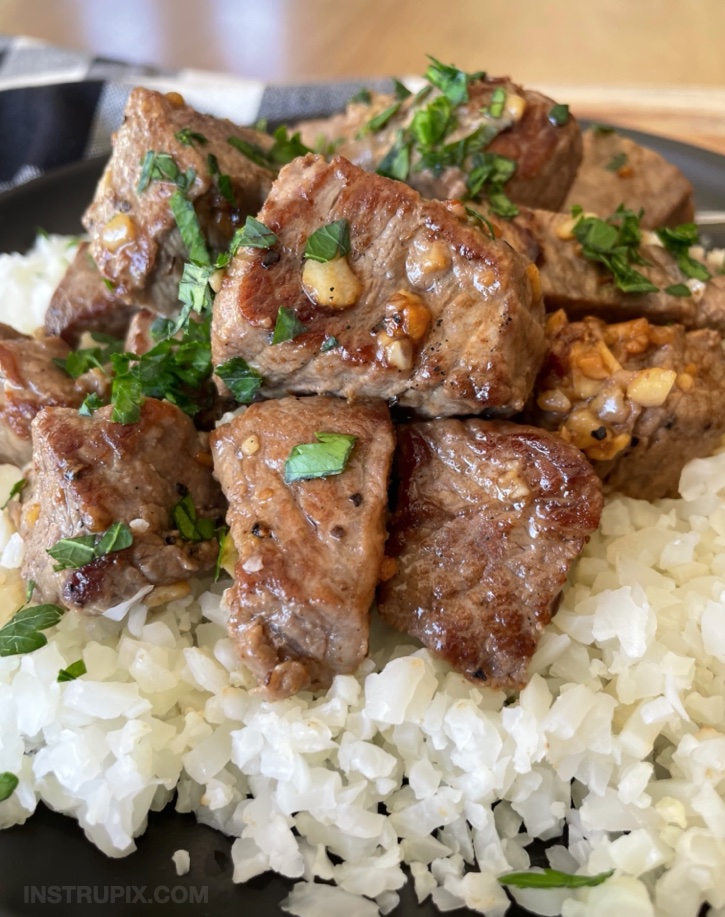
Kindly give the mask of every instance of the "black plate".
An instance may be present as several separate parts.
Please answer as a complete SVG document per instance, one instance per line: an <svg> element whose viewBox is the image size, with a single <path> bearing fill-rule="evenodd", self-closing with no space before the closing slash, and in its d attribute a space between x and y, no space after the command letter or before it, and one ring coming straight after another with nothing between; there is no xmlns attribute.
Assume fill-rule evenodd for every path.
<svg viewBox="0 0 725 917"><path fill-rule="evenodd" d="M75 821L41 807L24 825L0 831L0 916L9 917L45 913L51 903L53 917L152 915L167 917L191 913L219 917L280 917L278 906L293 884L269 873L241 886L233 886L229 839L168 807L162 813L151 813L148 830L138 841L138 851L123 859L109 859L89 843ZM0 196L0 252L24 250L31 246L39 226L51 233L80 233L80 216L90 200L104 164L103 157L64 167ZM653 149L678 166L694 184L697 209L725 210L725 157L675 141L633 131L620 132ZM418 907L410 882L401 892L401 905L394 913L400 917L433 917L439 913L429 901ZM178 878L170 857L179 847L191 852L191 872L186 876ZM513 905L509 917L522 917L529 913ZM78 897L86 887L92 903L81 904ZM711 239L716 244L725 246L724 237ZM39 897L45 888L46 904ZM458 914L474 914L466 909Z"/></svg>

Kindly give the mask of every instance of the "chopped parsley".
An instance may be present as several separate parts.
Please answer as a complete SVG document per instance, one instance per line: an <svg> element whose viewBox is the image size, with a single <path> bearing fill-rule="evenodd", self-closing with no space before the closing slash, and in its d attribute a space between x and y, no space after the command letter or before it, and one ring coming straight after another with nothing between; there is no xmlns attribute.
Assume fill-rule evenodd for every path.
<svg viewBox="0 0 725 917"><path fill-rule="evenodd" d="M568 123L570 116L570 112L568 104L557 103L548 111L548 119L552 125L561 127L566 125Z"/></svg>
<svg viewBox="0 0 725 917"><path fill-rule="evenodd" d="M0 510L5 510L9 504L15 497L20 495L27 485L28 481L24 477L14 483L7 498L0 508Z"/></svg>
<svg viewBox="0 0 725 917"><path fill-rule="evenodd" d="M221 526L217 531L217 535L219 547L215 566L214 583L219 581L222 571L225 570L232 560L234 553L234 545L229 530L227 526Z"/></svg>
<svg viewBox="0 0 725 917"><path fill-rule="evenodd" d="M96 392L91 392L83 401L78 410L79 415L86 417L91 417L95 411L104 406L104 402Z"/></svg>
<svg viewBox="0 0 725 917"><path fill-rule="evenodd" d="M328 336L323 342L320 348L320 353L326 353L340 346L339 342L336 337L332 336Z"/></svg>
<svg viewBox="0 0 725 917"><path fill-rule="evenodd" d="M481 71L469 74L451 65L445 65L431 55L427 55L431 63L426 70L425 77L427 81L437 88L455 105L468 101L468 88L471 82L485 78L485 72Z"/></svg>
<svg viewBox="0 0 725 917"><path fill-rule="evenodd" d="M317 229L308 237L304 253L304 257L321 263L325 263L349 253L351 245L350 241L349 222L345 219L339 219Z"/></svg>
<svg viewBox="0 0 725 917"><path fill-rule="evenodd" d="M9 798L15 791L19 783L19 778L14 774L8 771L0 773L0 802L1 802Z"/></svg>
<svg viewBox="0 0 725 917"><path fill-rule="evenodd" d="M187 541L197 542L211 540L215 535L215 524L213 519L206 517L199 517L191 495L187 492L172 509L172 518L182 538Z"/></svg>
<svg viewBox="0 0 725 917"><path fill-rule="evenodd" d="M221 172L219 166L217 157L211 153L207 156L207 164L210 175L214 178L215 184L220 194L235 208L238 206L234 193L230 176Z"/></svg>
<svg viewBox="0 0 725 917"><path fill-rule="evenodd" d="M268 153L264 151L261 147L235 136L231 136L227 138L227 142L241 153L252 162L266 169L270 169L271 165Z"/></svg>
<svg viewBox="0 0 725 917"><path fill-rule="evenodd" d="M109 362L112 355L119 352L123 349L123 342L115 337L99 332L91 332L91 337L94 341L104 346L88 348L82 348L72 352L65 358L55 358L53 362L72 377L76 378L95 368L100 369L105 372L105 367Z"/></svg>
<svg viewBox="0 0 725 917"><path fill-rule="evenodd" d="M410 172L412 140L406 138L405 132L400 130L393 144L378 165L376 173L385 177L401 181L407 181Z"/></svg>
<svg viewBox="0 0 725 917"><path fill-rule="evenodd" d="M372 101L372 95L369 89L363 87L350 98L348 104L355 103L370 105Z"/></svg>
<svg viewBox="0 0 725 917"><path fill-rule="evenodd" d="M234 357L214 369L216 373L231 391L236 401L242 404L250 404L262 385L262 377L259 372L249 366L242 357Z"/></svg>
<svg viewBox="0 0 725 917"><path fill-rule="evenodd" d="M692 296L692 292L686 284L682 283L677 283L664 288L664 292L669 295L683 298Z"/></svg>
<svg viewBox="0 0 725 917"><path fill-rule="evenodd" d="M385 127L389 122L398 112L401 106L401 102L399 101L380 112L368 121L362 130L361 134L378 131Z"/></svg>
<svg viewBox="0 0 725 917"><path fill-rule="evenodd" d="M173 157L167 153L149 150L142 161L141 166L141 172L136 190L138 194L143 193L152 181L157 181L173 183L183 192L189 191L196 177L196 171L190 168L184 174L179 168Z"/></svg>
<svg viewBox="0 0 725 917"><path fill-rule="evenodd" d="M235 254L239 247L251 247L256 248L269 249L277 244L278 238L275 233L254 217L248 216L244 226L236 230L230 245L230 253Z"/></svg>
<svg viewBox="0 0 725 917"><path fill-rule="evenodd" d="M81 567L110 553L130 547L133 543L133 536L128 526L121 522L116 522L105 532L99 535L89 534L59 540L53 547L46 549L48 554L58 562L53 568L54 572Z"/></svg>
<svg viewBox="0 0 725 917"><path fill-rule="evenodd" d="M488 198L490 209L497 215L507 219L516 216L519 212L518 208L510 201L503 190L503 186L512 176L516 169L516 162L498 154L487 152L476 152L471 159L472 167L467 179L468 197L472 199L480 198L484 193Z"/></svg>
<svg viewBox="0 0 725 917"><path fill-rule="evenodd" d="M581 217L574 227L573 234L582 247L582 254L589 260L602 264L612 276L617 287L625 293L638 293L657 292L658 288L646 277L631 265L647 265L639 252L641 234L639 225L642 212L637 214L621 205L616 212L606 220L595 217Z"/></svg>
<svg viewBox="0 0 725 917"><path fill-rule="evenodd" d="M497 119L501 118L504 112L507 95L506 90L501 86L495 88L492 94L489 106L485 111L491 118Z"/></svg>
<svg viewBox="0 0 725 917"><path fill-rule="evenodd" d="M613 870L592 876L568 874L554 869L545 868L540 871L516 872L505 874L498 877L499 884L517 888L567 888L571 889L597 886L603 883L613 875Z"/></svg>
<svg viewBox="0 0 725 917"><path fill-rule="evenodd" d="M697 226L693 223L686 223L672 228L665 227L657 230L657 235L667 251L673 255L681 272L687 277L705 282L711 278L711 273L703 264L690 256L689 251L690 247L699 244L699 238Z"/></svg>
<svg viewBox="0 0 725 917"><path fill-rule="evenodd" d="M612 172L617 172L628 164L628 155L624 152L619 152L612 157L605 167L606 170Z"/></svg>
<svg viewBox="0 0 725 917"><path fill-rule="evenodd" d="M595 122L591 124L589 129L596 135L604 135L608 134L615 133L615 128L609 125Z"/></svg>
<svg viewBox="0 0 725 917"><path fill-rule="evenodd" d="M413 137L422 151L430 151L440 144L456 124L451 102L444 96L439 96L426 107L417 111L414 116L409 129Z"/></svg>
<svg viewBox="0 0 725 917"><path fill-rule="evenodd" d="M57 678L57 682L61 683L75 680L83 675L87 674L87 669L84 660L80 659L69 665L66 669L60 669Z"/></svg>
<svg viewBox="0 0 725 917"><path fill-rule="evenodd" d="M200 145L205 145L208 143L208 139L201 133L192 131L191 128L186 127L175 133L176 140L183 145L190 146L194 143L198 143Z"/></svg>
<svg viewBox="0 0 725 917"><path fill-rule="evenodd" d="M357 439L354 435L338 433L320 432L314 434L317 442L300 444L293 448L285 464L285 482L289 483L340 474L344 471Z"/></svg>
<svg viewBox="0 0 725 917"><path fill-rule="evenodd" d="M210 264L211 260L193 203L183 194L181 190L177 190L171 197L169 202L178 228L191 260L197 263L206 265Z"/></svg>
<svg viewBox="0 0 725 917"><path fill-rule="evenodd" d="M296 132L292 136L288 136L288 132L286 127L283 125L276 129L273 135L275 141L268 154L270 162L274 164L281 165L287 164L297 157L313 152L309 147L302 143L300 132Z"/></svg>
<svg viewBox="0 0 725 917"><path fill-rule="evenodd" d="M278 311L276 322L272 339L272 345L276 345L282 343L290 341L307 331L307 327L298 319L294 311L281 306Z"/></svg>
<svg viewBox="0 0 725 917"><path fill-rule="evenodd" d="M10 621L0 628L0 656L8 656L29 653L47 644L47 637L41 632L55 625L61 620L64 610L58 606L53 604L43 604L37 606L21 608Z"/></svg>
<svg viewBox="0 0 725 917"><path fill-rule="evenodd" d="M394 93L397 100L402 101L408 98L412 95L411 91L400 81L394 77L393 81L394 87Z"/></svg>
<svg viewBox="0 0 725 917"><path fill-rule="evenodd" d="M492 223L482 214L478 211L466 205L464 205L469 221L475 226L485 231L487 235L489 235L492 240L496 240L496 234Z"/></svg>

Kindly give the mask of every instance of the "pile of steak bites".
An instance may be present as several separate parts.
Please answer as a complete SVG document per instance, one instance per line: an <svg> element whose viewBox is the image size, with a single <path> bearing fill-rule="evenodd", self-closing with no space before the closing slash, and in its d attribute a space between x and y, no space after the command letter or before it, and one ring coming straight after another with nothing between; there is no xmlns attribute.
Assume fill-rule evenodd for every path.
<svg viewBox="0 0 725 917"><path fill-rule="evenodd" d="M265 697L278 698L328 685L335 674L353 672L367 653L371 608L480 685L517 690L575 559L599 523L604 489L649 500L674 495L683 463L711 451L725 430L724 383L725 280L693 256L692 188L672 165L607 128L582 132L567 107L507 80L466 73L432 61L425 88L414 95L398 82L394 95L359 93L343 113L266 133L198 113L176 95L134 89L107 168L83 220L89 235L51 301L44 336L25 337L4 326L0 334L0 458L26 467L26 483L12 507L27 547L23 573L41 600L86 613L117 613L132 599L154 606L188 593L190 577L227 569L234 581L225 594L231 637Z"/></svg>

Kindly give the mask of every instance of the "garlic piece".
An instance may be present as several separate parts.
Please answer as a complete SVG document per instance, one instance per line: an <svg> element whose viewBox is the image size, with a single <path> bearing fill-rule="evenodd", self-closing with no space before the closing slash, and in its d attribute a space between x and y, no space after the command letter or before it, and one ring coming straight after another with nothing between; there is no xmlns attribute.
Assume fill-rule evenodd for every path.
<svg viewBox="0 0 725 917"><path fill-rule="evenodd" d="M318 305L335 309L347 308L355 304L363 289L362 285L350 267L345 257L339 257L323 263L310 259L306 260L303 270L302 279L303 288L310 299Z"/></svg>
<svg viewBox="0 0 725 917"><path fill-rule="evenodd" d="M654 367L644 369L638 372L627 387L627 397L642 407L654 407L661 406L666 400L677 377L677 372Z"/></svg>

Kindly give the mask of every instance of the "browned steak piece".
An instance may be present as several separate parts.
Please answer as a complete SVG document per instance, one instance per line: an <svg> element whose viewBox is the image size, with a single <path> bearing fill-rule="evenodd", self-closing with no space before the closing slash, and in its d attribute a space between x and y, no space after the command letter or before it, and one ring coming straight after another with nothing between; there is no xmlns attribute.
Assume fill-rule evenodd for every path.
<svg viewBox="0 0 725 917"><path fill-rule="evenodd" d="M75 258L54 293L45 316L45 330L47 334L61 337L72 346L77 346L83 333L87 331L99 331L118 337L123 337L134 312L134 307L120 301L101 276L89 252L89 243L83 242L79 247Z"/></svg>
<svg viewBox="0 0 725 917"><path fill-rule="evenodd" d="M142 309L135 313L129 325L125 340L124 348L126 352L141 355L151 350L156 343L151 334L151 329L153 324L157 317L154 313L146 309Z"/></svg>
<svg viewBox="0 0 725 917"><path fill-rule="evenodd" d="M534 422L555 431L584 451L608 488L645 500L677 495L680 472L688 460L709 455L725 432L725 356L720 335L711 329L686 332L680 325L654 326L643 318L609 326L594 318L569 323L562 311L547 318L549 351L537 384L535 402L528 416Z"/></svg>
<svg viewBox="0 0 725 917"><path fill-rule="evenodd" d="M235 568L235 583L225 594L230 610L230 632L245 663L259 681L261 691L269 698L282 698L304 689L328 686L334 674L353 672L367 653L370 609L383 557L388 479L395 440L387 408L382 404L353 404L327 397L285 398L256 404L211 435L215 472L229 501L228 523L239 556ZM285 483L285 466L295 446L316 442L317 433L345 433L357 439L342 473Z"/></svg>
<svg viewBox="0 0 725 917"><path fill-rule="evenodd" d="M621 203L636 212L643 208L641 226L649 228L677 225L692 220L694 213L692 185L678 169L655 152L617 133L590 129L583 133L583 159L562 209L568 210L572 205L580 205L584 210L605 217L614 212Z"/></svg>
<svg viewBox="0 0 725 917"><path fill-rule="evenodd" d="M272 181L272 172L256 164L227 141L230 136L266 149L273 141L266 135L199 113L185 104L177 94L164 95L138 87L130 95L123 124L115 137L113 153L97 189L95 198L84 217L84 224L91 236L91 253L101 273L115 285L114 294L126 301L167 314L175 310L181 266L188 256L170 206L170 198L179 189L173 180L153 180L139 190L143 162L150 151L171 158L185 187L190 169L195 176L184 194L193 202L202 229L213 251L226 247L237 225L250 213L256 212L264 201ZM230 178L230 188L235 204L228 201L210 164L209 155L216 157L218 172ZM160 159L156 167L169 171L169 159Z"/></svg>
<svg viewBox="0 0 725 917"><path fill-rule="evenodd" d="M476 79L468 87L468 100L456 106L451 128L437 147L458 143L482 128L490 132L491 139L479 147L514 160L517 165L514 175L505 185L505 192L513 202L528 206L556 210L562 205L579 166L582 156L581 134L576 120L571 116L559 127L550 116L554 101L538 92L525 89L507 78ZM317 120L298 124L304 143L315 148L321 137L329 143L341 141L335 151L366 170L375 171L396 142L399 131L409 129L417 112L424 110L441 95L437 89L423 98L411 97L399 104L397 111L380 130L369 130L369 121L397 104L393 95L373 94L370 104L351 102L344 113L325 120ZM442 169L419 168L422 150L419 143L413 141L410 170L406 180L426 198L457 199L467 197L466 180L472 164L469 157L462 165L450 165ZM506 93L501 117L492 117L489 111L495 91Z"/></svg>
<svg viewBox="0 0 725 917"><path fill-rule="evenodd" d="M432 651L470 679L493 688L519 689L527 682L527 667L545 625L549 622L571 564L598 525L602 506L601 484L581 452L546 431L510 423L449 420L398 427L397 473L399 484L386 553L397 559L398 572L378 588L378 610L385 621L418 638Z"/></svg>
<svg viewBox="0 0 725 917"><path fill-rule="evenodd" d="M32 426L34 467L29 490L24 494L20 530L27 544L22 576L37 583L36 597L43 601L59 601L70 609L97 614L135 595L146 587L172 587L148 597L153 602L186 594L188 578L214 568L218 550L217 539L185 540L171 514L175 506L188 495L198 516L218 520L224 515L224 500L211 472L211 458L206 437L196 431L190 419L171 403L146 399L138 422L130 424L111 423L111 406L99 409L90 417L83 417L71 409L49 408L40 412ZM104 532L117 522L127 523L133 535L132 547L104 555L77 568L53 572L55 562L46 551L62 539Z"/></svg>
<svg viewBox="0 0 725 917"><path fill-rule="evenodd" d="M665 292L666 287L687 283L687 278L680 270L673 255L658 243L654 234L645 233L640 252L649 264L634 266L659 288L659 292L642 294L624 293L616 287L610 275L606 274L600 265L584 258L578 243L572 236L573 219L567 215L538 210L532 211L524 210L514 220L517 231L502 223L505 238L521 252L530 256L538 248L537 263L546 309L549 313L563 308L569 317L578 319L592 314L610 323L644 316L653 323L677 322L688 328L711 327L725 334L725 275L715 275L705 283L694 283L692 296L686 297L672 295Z"/></svg>
<svg viewBox="0 0 725 917"><path fill-rule="evenodd" d="M45 406L58 406L79 407L89 390L83 379L75 380L53 361L57 359L65 359L71 351L68 345L58 337L40 339L30 338L2 325L0 336L0 460L21 466L30 461L32 455L31 434L31 422L39 410Z"/></svg>
<svg viewBox="0 0 725 917"><path fill-rule="evenodd" d="M514 413L523 405L534 379L543 349L542 313L536 270L504 242L492 239L486 231L470 223L464 206L424 200L408 186L361 170L339 157L328 164L321 156L299 158L283 169L258 218L278 235L278 244L270 251L240 247L215 300L211 348L215 365L240 356L263 375L266 395L310 392L393 399L425 416L483 412ZM350 255L322 264L302 260L307 240L316 230L338 220L348 220L351 242ZM284 343L272 344L272 334L282 306L307 329Z"/></svg>

